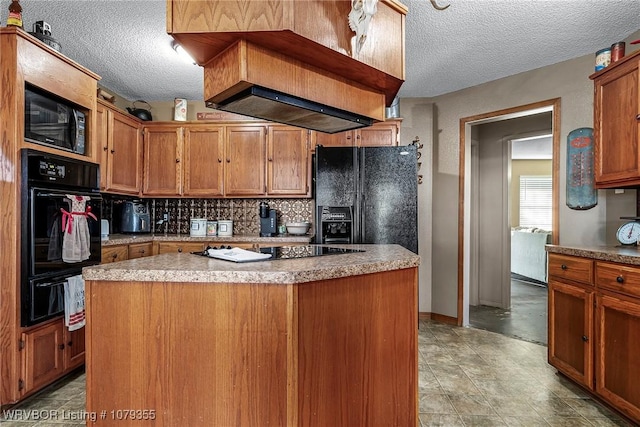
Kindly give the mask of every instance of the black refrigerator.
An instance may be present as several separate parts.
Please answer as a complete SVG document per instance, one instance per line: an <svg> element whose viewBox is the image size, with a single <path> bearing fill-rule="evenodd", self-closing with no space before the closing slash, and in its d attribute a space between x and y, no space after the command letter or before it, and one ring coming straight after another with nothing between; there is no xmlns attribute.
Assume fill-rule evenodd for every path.
<svg viewBox="0 0 640 427"><path fill-rule="evenodd" d="M415 145L394 147L329 147L317 146L315 156L315 187L316 243L335 243L398 244L418 254L417 211L417 150ZM343 240L331 237L343 236Z"/></svg>

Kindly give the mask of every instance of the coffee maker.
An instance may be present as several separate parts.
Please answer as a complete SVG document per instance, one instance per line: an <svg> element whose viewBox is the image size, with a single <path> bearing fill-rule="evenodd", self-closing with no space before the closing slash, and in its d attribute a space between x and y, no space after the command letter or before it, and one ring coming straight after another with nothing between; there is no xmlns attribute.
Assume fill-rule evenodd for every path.
<svg viewBox="0 0 640 427"><path fill-rule="evenodd" d="M260 226L260 237L271 237L277 235L277 224L276 209L270 209L268 203L262 201L259 206Z"/></svg>

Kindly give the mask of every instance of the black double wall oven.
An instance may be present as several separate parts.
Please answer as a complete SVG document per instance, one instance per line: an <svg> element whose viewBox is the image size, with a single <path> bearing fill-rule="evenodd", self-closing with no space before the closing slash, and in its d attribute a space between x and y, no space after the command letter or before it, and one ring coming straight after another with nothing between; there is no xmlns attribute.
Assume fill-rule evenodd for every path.
<svg viewBox="0 0 640 427"><path fill-rule="evenodd" d="M81 274L83 267L100 263L101 255L101 239L100 226L102 197L99 192L99 168L97 164L77 160L25 148L21 153L22 180L21 187L21 206L22 210L21 241L21 323L23 327L40 323L64 313L64 284L67 278ZM78 215L84 215L89 232L89 255L87 259L70 262L64 262L62 254L64 242L63 231ZM87 196L85 212L72 212L71 197Z"/></svg>

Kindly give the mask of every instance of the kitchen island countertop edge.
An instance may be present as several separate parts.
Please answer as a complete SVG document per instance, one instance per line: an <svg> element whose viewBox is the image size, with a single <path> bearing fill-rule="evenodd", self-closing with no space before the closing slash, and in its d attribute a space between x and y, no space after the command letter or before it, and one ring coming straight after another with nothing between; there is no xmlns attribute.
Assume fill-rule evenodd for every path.
<svg viewBox="0 0 640 427"><path fill-rule="evenodd" d="M363 250L364 252L345 254L337 254L296 259L269 260L256 262L238 263L214 259L188 253L174 253L140 258L88 267L83 268L83 276L84 280L103 281L194 282L207 283L250 283L283 284L300 283L417 267L421 257L398 245L340 245L340 247Z"/></svg>

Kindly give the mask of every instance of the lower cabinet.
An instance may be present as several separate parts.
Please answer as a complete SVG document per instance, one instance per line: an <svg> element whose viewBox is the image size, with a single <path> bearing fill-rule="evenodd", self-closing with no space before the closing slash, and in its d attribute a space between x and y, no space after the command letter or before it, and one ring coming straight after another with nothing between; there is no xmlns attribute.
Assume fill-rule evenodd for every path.
<svg viewBox="0 0 640 427"><path fill-rule="evenodd" d="M152 255L153 247L152 242L145 242L147 243L128 244L128 259L132 259L139 258Z"/></svg>
<svg viewBox="0 0 640 427"><path fill-rule="evenodd" d="M197 242L154 242L154 254L175 253L186 253L199 251L203 251L205 244Z"/></svg>
<svg viewBox="0 0 640 427"><path fill-rule="evenodd" d="M111 246L106 246L102 248L101 255L101 263L108 263L126 260L128 259L128 245L115 245Z"/></svg>
<svg viewBox="0 0 640 427"><path fill-rule="evenodd" d="M640 424L640 266L602 261L579 257L573 257L549 253L549 342L548 347L549 363L564 374L590 390L631 419Z"/></svg>
<svg viewBox="0 0 640 427"><path fill-rule="evenodd" d="M68 372L84 364L85 346L85 327L70 333L64 323L64 319L60 318L28 330L22 334L20 346L22 354L21 395L29 394L49 384Z"/></svg>
<svg viewBox="0 0 640 427"><path fill-rule="evenodd" d="M593 389L593 311L594 294L593 289L589 289L585 286L567 284L554 280L549 280L549 293L548 297L549 307L548 314L549 328L548 353L549 363L576 381L588 388Z"/></svg>
<svg viewBox="0 0 640 427"><path fill-rule="evenodd" d="M129 259L133 259L153 255L153 242L146 242L144 243L140 243L103 246L101 254L101 263L107 263L121 261Z"/></svg>

